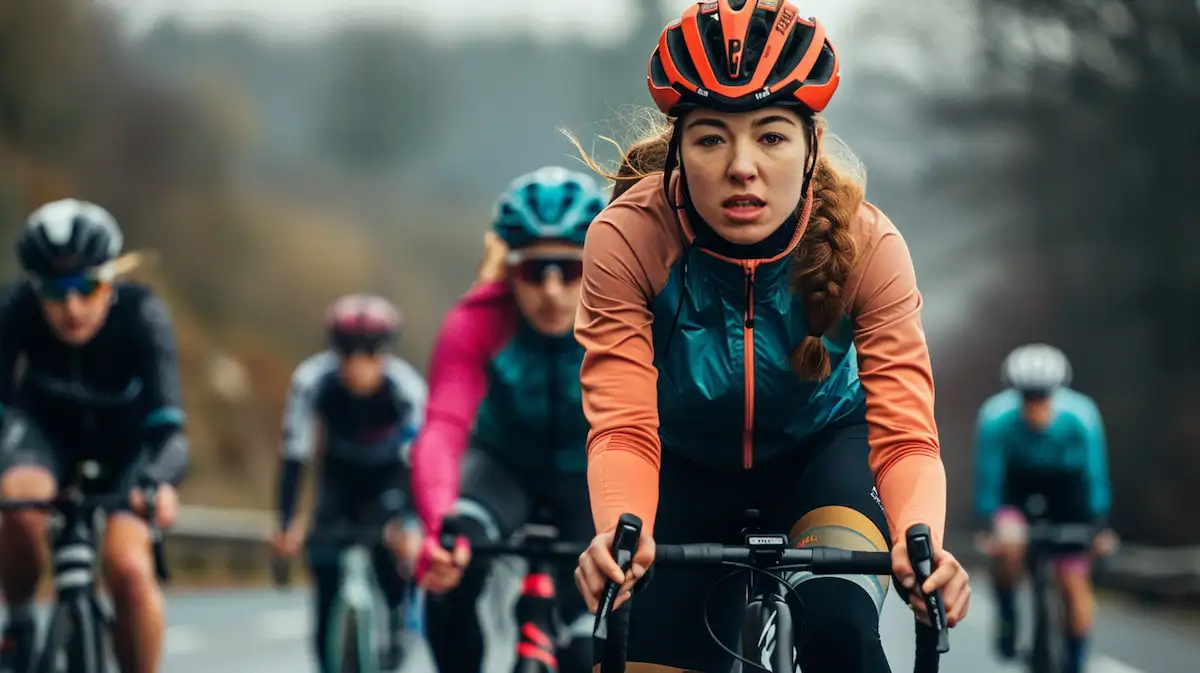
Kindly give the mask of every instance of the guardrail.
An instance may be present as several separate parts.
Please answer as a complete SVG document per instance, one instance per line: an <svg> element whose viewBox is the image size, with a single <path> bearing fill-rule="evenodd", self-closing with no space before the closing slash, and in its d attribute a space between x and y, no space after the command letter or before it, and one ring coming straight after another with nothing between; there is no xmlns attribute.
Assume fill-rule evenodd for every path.
<svg viewBox="0 0 1200 673"><path fill-rule="evenodd" d="M175 527L168 533L168 543L175 554L171 561L173 565L220 571L224 576L245 574L257 578L265 577L267 563L267 540L275 524L274 513L267 511L198 506L183 506ZM1200 547L1163 548L1123 543L1116 553L1098 566L1096 580L1098 585L1126 592L1147 600L1181 602L1200 605ZM948 531L949 546L964 563L975 566L983 565L987 558L975 547L973 535L965 531Z"/></svg>

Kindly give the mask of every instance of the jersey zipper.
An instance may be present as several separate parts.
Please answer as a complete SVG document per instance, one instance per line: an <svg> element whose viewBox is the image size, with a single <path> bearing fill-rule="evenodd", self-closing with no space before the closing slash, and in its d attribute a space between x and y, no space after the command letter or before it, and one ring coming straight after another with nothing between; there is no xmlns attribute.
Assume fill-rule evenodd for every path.
<svg viewBox="0 0 1200 673"><path fill-rule="evenodd" d="M71 349L71 366L73 383L82 398L86 389L84 385L80 350L77 346ZM90 433L95 431L95 420L94 411L86 407L83 411L83 420L84 430Z"/></svg>
<svg viewBox="0 0 1200 673"><path fill-rule="evenodd" d="M744 339L744 380L745 414L743 434L743 468L749 470L753 465L754 386L754 328L755 324L754 303L754 287L756 264L751 264L745 267L745 296L746 302L743 319Z"/></svg>

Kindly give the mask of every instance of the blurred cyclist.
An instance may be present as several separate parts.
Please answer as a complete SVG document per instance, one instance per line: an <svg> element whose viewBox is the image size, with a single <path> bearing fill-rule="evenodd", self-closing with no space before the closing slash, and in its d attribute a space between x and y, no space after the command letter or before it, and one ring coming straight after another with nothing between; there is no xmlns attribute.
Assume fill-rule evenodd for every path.
<svg viewBox="0 0 1200 673"><path fill-rule="evenodd" d="M1024 574L1026 519L1032 515L1058 523L1094 523L1100 531L1110 509L1110 490L1104 429L1099 409L1090 397L1069 388L1072 367L1060 349L1044 344L1028 344L1015 349L1002 364L1002 380L1007 389L986 400L979 413L977 430L976 505L978 514L992 523L991 549L996 561L993 572L999 614L997 644L1000 655L1008 660L1016 656L1015 588ZM1082 672L1095 609L1090 574L1091 554L1110 552L1115 540L1106 529L1094 542L1091 548L1058 544L1055 569L1067 610L1067 647L1064 673ZM1027 497L1033 494L1042 495L1043 512L1028 512Z"/></svg>
<svg viewBox="0 0 1200 673"><path fill-rule="evenodd" d="M329 611L339 589L341 545L331 538L341 527L387 525L386 542L372 550L376 576L389 608L383 669L399 668L403 648L398 634L404 626L405 599L410 593L411 570L421 541L409 500L408 447L424 414L427 391L423 378L406 362L388 351L401 330L401 315L391 303L378 296L355 294L342 297L332 304L325 319L330 349L306 359L295 369L283 420L282 461L278 493L279 527L272 541L277 552L286 557L297 553L305 533L293 518L302 468L311 459L316 443L316 425L323 429L321 472L317 480L315 514L308 533L307 555L316 590L314 645L320 666L325 670Z"/></svg>
<svg viewBox="0 0 1200 673"><path fill-rule="evenodd" d="M450 592L428 598L427 634L440 672L451 673L479 672L485 646L476 607L491 565L469 561L466 547L453 556L436 543L444 516L453 512L465 520L465 538L476 541L505 539L540 510L549 510L561 538L584 541L593 533L587 493L585 444L588 427L582 411L579 372L583 351L572 335L582 267L582 243L591 220L603 207L606 196L588 175L549 166L516 179L498 200L478 283L448 312L434 348L430 369L431 397L426 420L413 450L413 478L417 508L428 534L422 553L430 568L421 583L435 593ZM561 615L566 622L579 621L559 662L563 673L591 670L590 634L585 606L575 591L559 591ZM570 568L564 568L557 587L570 587Z"/></svg>
<svg viewBox="0 0 1200 673"><path fill-rule="evenodd" d="M108 491L131 490L145 479L160 483L156 498L158 525L170 527L178 511L176 487L185 473L188 455L175 335L165 304L146 287L114 281L138 264L135 252L121 257L123 235L113 216L99 205L70 198L45 204L29 216L17 244L17 256L26 277L0 293L0 412L4 426L0 447L0 498L47 499L72 480L81 461L94 460L103 466L101 488ZM164 633L164 605L152 562L150 532L145 521L133 515L144 505L135 495L128 510L110 514L101 551L106 580L116 611L115 652L125 673L150 673L158 669ZM0 670L26 673L34 631L32 600L45 560L45 512L21 511L6 514L0 522L0 588L9 607L0 658ZM23 355L24 374L17 380L16 362Z"/></svg>

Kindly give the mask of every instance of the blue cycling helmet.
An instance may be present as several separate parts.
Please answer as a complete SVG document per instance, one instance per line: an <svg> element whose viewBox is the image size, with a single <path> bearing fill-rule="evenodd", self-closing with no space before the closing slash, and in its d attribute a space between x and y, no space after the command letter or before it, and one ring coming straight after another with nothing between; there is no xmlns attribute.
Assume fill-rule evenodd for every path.
<svg viewBox="0 0 1200 673"><path fill-rule="evenodd" d="M607 195L589 175L555 166L548 166L516 178L495 203L493 230L510 249L521 248L542 240L559 240L579 245L583 244L588 226L606 205Z"/></svg>

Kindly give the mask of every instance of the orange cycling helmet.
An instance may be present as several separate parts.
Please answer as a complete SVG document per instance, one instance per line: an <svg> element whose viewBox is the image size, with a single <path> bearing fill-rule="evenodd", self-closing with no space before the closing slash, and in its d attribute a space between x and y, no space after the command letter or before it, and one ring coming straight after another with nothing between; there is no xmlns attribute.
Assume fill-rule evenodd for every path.
<svg viewBox="0 0 1200 673"><path fill-rule="evenodd" d="M690 5L680 19L666 26L649 63L648 86L658 108L669 116L678 116L689 108L702 107L731 112L741 112L773 105L798 105L814 113L824 110L840 82L839 62L822 26L814 19L800 19L798 7L785 0L717 0Z"/></svg>

